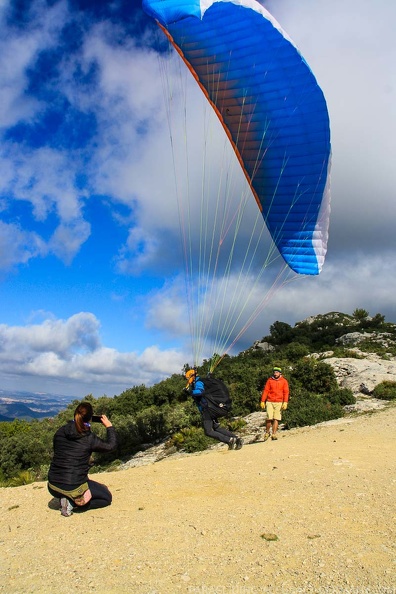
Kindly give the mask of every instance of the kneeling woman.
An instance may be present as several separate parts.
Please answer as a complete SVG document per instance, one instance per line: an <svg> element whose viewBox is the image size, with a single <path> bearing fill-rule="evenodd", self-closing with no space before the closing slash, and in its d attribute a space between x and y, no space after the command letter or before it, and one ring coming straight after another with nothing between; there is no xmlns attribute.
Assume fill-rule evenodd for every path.
<svg viewBox="0 0 396 594"><path fill-rule="evenodd" d="M88 478L88 473L90 466L90 457L93 452L108 452L116 449L117 443L115 430L106 415L102 415L101 421L107 430L107 437L104 441L91 432L90 424L93 414L92 405L88 402L83 402L76 407L74 414L74 420L59 428L54 436L53 442L54 454L48 474L48 489L52 496L60 498L61 514L68 517L72 514L74 506L78 506L80 511L99 508L111 505L112 495L107 487Z"/></svg>

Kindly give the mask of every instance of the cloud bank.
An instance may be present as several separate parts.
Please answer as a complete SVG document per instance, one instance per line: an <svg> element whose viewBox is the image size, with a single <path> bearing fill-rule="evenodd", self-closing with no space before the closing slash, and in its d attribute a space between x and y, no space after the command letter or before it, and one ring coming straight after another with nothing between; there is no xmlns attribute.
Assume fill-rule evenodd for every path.
<svg viewBox="0 0 396 594"><path fill-rule="evenodd" d="M180 373L184 362L181 353L175 350L162 350L156 346L150 346L141 353L122 353L114 349L103 346L101 342L99 320L91 313L81 312L65 320L46 318L42 323L21 327L0 325L0 372L4 389L18 376L20 389L32 391L43 391L43 385L47 386L46 390L58 393L83 396L92 393L96 396L105 395L113 396L134 385L146 384L150 385L163 379L173 372Z"/></svg>

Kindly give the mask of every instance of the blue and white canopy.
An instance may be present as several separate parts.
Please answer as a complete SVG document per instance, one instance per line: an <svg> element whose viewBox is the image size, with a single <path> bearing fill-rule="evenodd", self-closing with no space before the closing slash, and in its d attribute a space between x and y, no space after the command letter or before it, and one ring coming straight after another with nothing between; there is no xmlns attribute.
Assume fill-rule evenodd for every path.
<svg viewBox="0 0 396 594"><path fill-rule="evenodd" d="M293 43L270 14L256 0L184 0L143 0L143 9L158 22L190 70L215 110L233 146L274 242L288 265L297 273L315 275L321 271L327 248L330 207L329 174L331 154L329 120L325 99L311 70Z"/></svg>

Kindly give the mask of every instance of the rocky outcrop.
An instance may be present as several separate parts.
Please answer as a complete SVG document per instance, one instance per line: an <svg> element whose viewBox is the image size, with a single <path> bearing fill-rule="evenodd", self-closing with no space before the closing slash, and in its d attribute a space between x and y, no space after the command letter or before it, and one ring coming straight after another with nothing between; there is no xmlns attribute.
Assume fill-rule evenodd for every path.
<svg viewBox="0 0 396 594"><path fill-rule="evenodd" d="M302 324L311 324L315 323L319 320L325 324L330 321L334 322L340 326L347 326L348 324L352 324L355 320L353 316L339 312L330 312L326 314L322 314L314 316L310 316L302 321L296 323L296 327Z"/></svg>
<svg viewBox="0 0 396 594"><path fill-rule="evenodd" d="M394 338L392 334L386 332L382 333L374 332L376 333L360 332L351 332L344 335L336 339L336 343L345 346L353 345L357 346L360 343L366 340L384 347L384 348L388 348L394 345Z"/></svg>
<svg viewBox="0 0 396 594"><path fill-rule="evenodd" d="M364 359L346 358L336 358L332 357L323 360L333 367L337 380L340 386L350 388L355 395L359 395L361 384L364 384L371 391L375 386L384 381L392 381L396 382L396 359L386 360L382 359L374 354L368 354Z"/></svg>
<svg viewBox="0 0 396 594"><path fill-rule="evenodd" d="M321 353L314 356L331 365L333 369L338 383L340 387L350 388L356 398L356 405L349 406L347 409L360 411L369 410L375 408L382 408L387 405L386 401L376 399L371 396L372 390L379 384L384 381L391 381L396 382L396 357L391 357L387 360L383 359L374 353L364 353L354 348L353 350L359 358L340 358L334 357L332 352Z"/></svg>
<svg viewBox="0 0 396 594"><path fill-rule="evenodd" d="M252 348L255 349L260 349L265 352L269 352L275 350L273 346L269 343L265 341L257 341L253 344Z"/></svg>

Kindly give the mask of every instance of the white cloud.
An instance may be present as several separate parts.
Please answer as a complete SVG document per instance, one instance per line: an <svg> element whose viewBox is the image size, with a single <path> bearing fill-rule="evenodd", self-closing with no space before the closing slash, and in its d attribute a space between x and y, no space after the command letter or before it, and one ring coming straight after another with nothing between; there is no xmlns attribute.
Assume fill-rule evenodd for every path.
<svg viewBox="0 0 396 594"><path fill-rule="evenodd" d="M236 340L243 337L237 344L244 346L254 332L250 344L257 340L257 326L260 334L264 332L267 311L282 292L282 287L292 279L302 278L290 271L280 260L277 266L273 266L263 270L234 270L224 275L224 271L197 282L194 276L187 285L182 277L177 277L151 296L148 310L147 323L187 342L188 337L192 337L194 352L194 363L198 363L204 358L209 358L215 353L222 353ZM254 328L250 333L249 327Z"/></svg>
<svg viewBox="0 0 396 594"><path fill-rule="evenodd" d="M44 242L36 233L26 231L22 229L17 225L4 223L0 220L0 270L7 272L11 270L19 264L28 262L32 258L39 256L46 256L47 250Z"/></svg>
<svg viewBox="0 0 396 594"><path fill-rule="evenodd" d="M224 285L222 277L211 282L212 296L206 300L202 292L199 302L188 308L183 278L175 279L173 283L168 283L150 298L148 312L148 323L172 335L177 335L187 342L186 338L202 331L201 342L195 340L195 346L200 348L198 357L210 358L213 352L218 352L219 338L216 334L219 328L223 332L235 326L226 342L226 346L230 345L243 327L248 324L236 346L236 353L248 347L268 333L270 325L277 320L293 324L313 315L335 311L351 313L357 308L364 308L372 315L380 312L389 321L396 320L396 307L394 297L396 290L396 278L394 272L394 255L390 253L369 258L361 255L357 260L354 255L332 264L328 264L319 276L307 276L290 274L285 269L276 282L270 269L265 270L259 280L246 275L239 279L232 275ZM252 319L247 319L252 312L256 312ZM193 299L197 298L198 292L194 290ZM190 314L193 318L190 326ZM209 325L204 329L204 323Z"/></svg>
<svg viewBox="0 0 396 594"><path fill-rule="evenodd" d="M52 253L69 264L90 234L90 225L84 220L82 212L82 194L74 185L78 166L71 155L47 147L35 150L13 147L6 149L0 157L0 171L7 171L7 175L0 182L0 192L8 198L3 198L3 211L6 211L6 202L19 201L25 202L30 208L26 207L23 221L27 229L20 229L19 234L20 239L17 245L21 243L21 235L32 244L32 237L37 245L36 249L24 250L11 249L13 264L25 263L28 253L30 258ZM51 215L55 215L55 222L49 239L41 238L38 233L28 232L27 228L35 226L35 222L45 222ZM2 256L0 265L3 269L7 268L10 253ZM0 231L0 241L6 241L5 226ZM28 219L31 207L31 220ZM8 228L16 227L10 224Z"/></svg>
<svg viewBox="0 0 396 594"><path fill-rule="evenodd" d="M82 245L88 238L90 234L90 226L86 221L77 219L70 224L65 224L61 223L56 229L51 238L48 244L50 251L63 261L70 264L73 258L79 251Z"/></svg>
<svg viewBox="0 0 396 594"><path fill-rule="evenodd" d="M76 166L73 162L73 157L64 152L46 147L34 150L14 146L3 157L3 167L8 166L8 170L12 172L12 178L8 180L8 185L1 184L0 188L3 192L12 194L15 200L22 200L31 204L35 220L44 221L51 213L55 212L60 220L69 222L81 217L81 210L80 195L74 186L76 170Z"/></svg>
<svg viewBox="0 0 396 594"><path fill-rule="evenodd" d="M91 351L99 346L99 339L98 335L99 323L93 314L86 313L72 315L68 320L56 320L52 318L45 320L40 324L32 324L24 327L0 325L0 332L2 348L2 353L19 353L20 360L27 360L33 352L51 352L62 357L66 357L75 350Z"/></svg>
<svg viewBox="0 0 396 594"><path fill-rule="evenodd" d="M136 198L136 189L139 185L129 174L130 168L135 169L146 142L150 142L150 135L154 137L164 119L162 90L158 78L158 56L152 51L139 48L131 38L124 36L122 44L113 42L122 38L123 32L106 22L93 28L86 37L80 59L80 66L86 70L95 66L97 70L97 83L89 98L79 96L81 101L89 102L89 107L94 110L98 125L97 144L89 172L93 186L102 193L109 194L115 200L131 205ZM70 93L75 102L75 88L71 82Z"/></svg>
<svg viewBox="0 0 396 594"><path fill-rule="evenodd" d="M350 258L344 257L340 260L327 263L320 275L316 277L300 277L297 282L289 284L279 291L264 309L263 316L259 321L257 327L264 327L266 319L267 327L276 320L288 322L292 325L310 316L331 311L338 311L351 314L356 308L364 308L372 315L379 313L385 315L387 321L394 321L396 317L396 307L394 297L396 289L396 278L394 272L394 253L389 253L370 256L351 254ZM249 340L255 339L255 327L244 337Z"/></svg>
<svg viewBox="0 0 396 594"><path fill-rule="evenodd" d="M0 155L0 193L2 197L2 212L6 211L8 204L14 201L22 201L31 206L32 220L28 224L26 218L30 208L25 209L24 219L17 225L2 226L0 241L7 242L12 231L15 240L7 251L1 250L0 268L6 270L31 258L52 253L69 263L89 234L89 226L83 220L81 213L81 196L75 185L75 177L78 167L75 156L62 150L48 147L29 148L25 138L19 144L4 138ZM27 70L35 67L42 51L58 48L60 42L59 35L68 17L66 2L58 2L49 8L46 3L34 2L25 15L26 24L23 28L7 26L4 17L1 23L0 48L0 85L2 89L2 103L0 127L4 129L21 123L36 124L48 107L43 98L37 101L29 91L30 77ZM53 235L49 242L36 232L27 231L34 226L34 221L46 221L53 213L60 225L53 225ZM9 6L5 6L3 14L7 12Z"/></svg>
<svg viewBox="0 0 396 594"><path fill-rule="evenodd" d="M33 66L40 52L44 49L48 49L56 44L60 28L64 23L66 15L66 2L58 2L50 7L44 2L35 2L30 8L26 9L24 28L6 27L6 18L8 11L12 6L11 2L4 2L0 22L2 33L0 37L0 82L2 106L0 113L0 127L11 126L20 122L31 120L42 106L41 102L33 98L28 92L29 78L27 72L28 68ZM31 16L31 21L26 17Z"/></svg>
<svg viewBox="0 0 396 594"><path fill-rule="evenodd" d="M37 385L43 391L50 391L60 386L57 390L73 394L92 393L99 397L105 393L112 395L135 385L155 383L172 373L180 373L185 360L184 354L174 349L162 350L156 346L150 346L139 354L135 352L123 353L101 345L100 323L92 313L82 312L72 316L66 320L60 320L50 316L41 323L27 326L14 326L0 325L0 373L2 377L2 387L12 386L13 378L18 378L18 389L34 390Z"/></svg>

